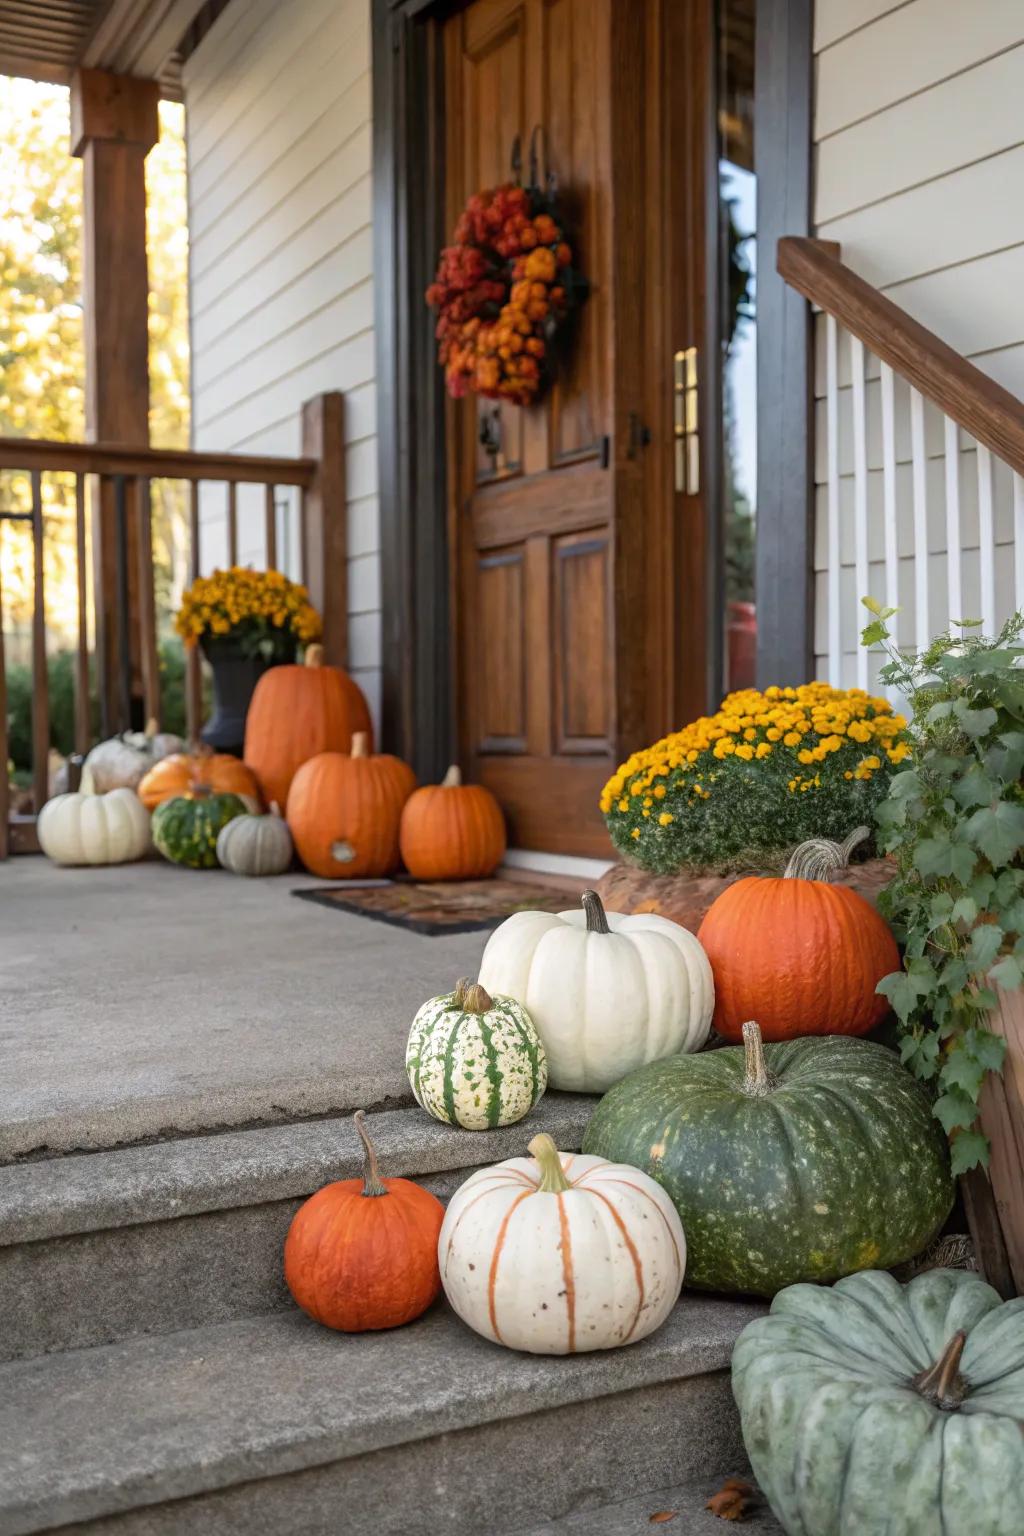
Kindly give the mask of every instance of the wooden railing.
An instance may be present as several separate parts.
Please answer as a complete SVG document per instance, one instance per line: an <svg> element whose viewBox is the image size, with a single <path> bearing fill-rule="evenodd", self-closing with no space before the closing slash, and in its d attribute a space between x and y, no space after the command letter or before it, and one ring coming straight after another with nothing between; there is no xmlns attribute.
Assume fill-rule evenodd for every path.
<svg viewBox="0 0 1024 1536"><path fill-rule="evenodd" d="M0 855L34 846L33 820L47 800L50 723L43 529L43 477L57 472L74 476L76 592L74 751L84 755L90 749L93 694L98 700L102 734L106 735L161 718L150 486L153 480L186 482L188 488L189 580L202 570L200 487L209 481L226 485L226 539L228 564L237 564L239 553L238 485L264 486L264 566L278 567L277 488L296 488L299 496L299 575L324 620L325 653L332 664L345 665L347 624L342 396L328 393L303 406L303 456L295 459L0 438L0 469L29 475L30 507L22 511L0 509L0 522L21 522L31 530L33 582L31 633L32 693L32 815L11 817L8 775L8 710L3 634L3 594L0 590ZM87 562L88 483L94 480L93 523L112 513L113 561L106 562L94 547L91 574ZM186 660L186 716L189 736L197 736L201 721L200 658L193 649ZM87 614L90 589L95 609L95 683L90 689L90 653Z"/></svg>
<svg viewBox="0 0 1024 1536"><path fill-rule="evenodd" d="M779 242L776 267L785 281L824 313L824 442L819 442L819 480L825 491L825 540L827 656L830 682L869 686L870 658L855 640L865 619L860 598L870 594L901 610L897 620L899 644L919 650L950 624L968 617L979 619L991 635L1015 607L1024 607L1024 404L843 263L835 243L786 237Z"/></svg>

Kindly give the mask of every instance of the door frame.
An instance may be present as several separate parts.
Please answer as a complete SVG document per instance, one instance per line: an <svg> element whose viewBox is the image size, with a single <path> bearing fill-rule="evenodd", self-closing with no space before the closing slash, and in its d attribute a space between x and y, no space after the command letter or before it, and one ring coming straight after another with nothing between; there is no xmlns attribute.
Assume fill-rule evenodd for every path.
<svg viewBox="0 0 1024 1536"><path fill-rule="evenodd" d="M447 506L445 395L425 293L445 239L444 155L445 129L443 23L466 0L372 0L373 196L378 465L382 586L382 734L385 747L407 759L423 781L438 782L456 751ZM759 522L757 547L759 681L806 681L811 650L813 471L810 452L813 424L811 331L808 307L786 290L774 270L775 235L810 233L812 0L757 0L756 144L760 206L783 210L770 222L759 214L758 379L764 391L758 417ZM708 238L703 256L708 281L717 281L717 185L713 114L709 113L707 159ZM712 589L707 607L707 704L721 686L723 613ZM717 505L721 471L721 442L704 428L704 443L718 450L705 456L710 509ZM710 516L707 579L720 593L721 529ZM710 426L714 375L706 375L703 394ZM706 313L715 321L710 293Z"/></svg>

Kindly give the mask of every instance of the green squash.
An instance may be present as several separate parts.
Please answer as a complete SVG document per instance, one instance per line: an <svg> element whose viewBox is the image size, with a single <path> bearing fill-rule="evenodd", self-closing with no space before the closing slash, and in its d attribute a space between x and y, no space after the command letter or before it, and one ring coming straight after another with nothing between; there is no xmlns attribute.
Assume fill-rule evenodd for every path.
<svg viewBox="0 0 1024 1536"><path fill-rule="evenodd" d="M946 1140L921 1086L885 1047L847 1036L806 1037L763 1047L756 1023L744 1025L745 1045L674 1057L647 1065L622 1080L600 1101L584 1136L583 1151L642 1168L666 1189L679 1211L688 1242L687 1283L699 1289L770 1296L800 1279L828 1282L857 1270L891 1266L917 1255L939 1231L952 1206L954 1191Z"/></svg>
<svg viewBox="0 0 1024 1536"><path fill-rule="evenodd" d="M788 1536L1004 1536L1024 1532L1024 1297L1007 1303L976 1276L961 1271L933 1270L902 1286L887 1273L869 1272L844 1279L831 1289L798 1284L778 1294L768 1315L747 1325L735 1347L731 1374L746 1447L755 1476Z"/></svg>
<svg viewBox="0 0 1024 1536"><path fill-rule="evenodd" d="M460 979L454 992L430 999L416 1014L407 1043L406 1066L416 1101L438 1120L474 1131L517 1123L530 1111L544 1093L549 1076L544 1048L526 1008L510 996L491 997L483 987Z"/></svg>
<svg viewBox="0 0 1024 1536"><path fill-rule="evenodd" d="M192 868L205 869L218 867L217 840L222 828L235 818L249 813L242 797L232 793L212 793L199 788L195 792L168 799L154 810L152 820L153 842L161 854L171 862Z"/></svg>

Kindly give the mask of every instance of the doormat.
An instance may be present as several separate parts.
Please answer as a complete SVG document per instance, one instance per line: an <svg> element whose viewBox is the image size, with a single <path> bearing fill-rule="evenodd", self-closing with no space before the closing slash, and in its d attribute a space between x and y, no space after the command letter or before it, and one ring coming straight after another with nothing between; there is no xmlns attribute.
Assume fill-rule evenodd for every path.
<svg viewBox="0 0 1024 1536"><path fill-rule="evenodd" d="M426 936L491 930L513 913L523 910L563 911L575 905L571 892L545 884L533 884L496 878L476 881L424 883L401 880L373 887L330 886L318 889L293 890L292 894L302 899L389 924Z"/></svg>

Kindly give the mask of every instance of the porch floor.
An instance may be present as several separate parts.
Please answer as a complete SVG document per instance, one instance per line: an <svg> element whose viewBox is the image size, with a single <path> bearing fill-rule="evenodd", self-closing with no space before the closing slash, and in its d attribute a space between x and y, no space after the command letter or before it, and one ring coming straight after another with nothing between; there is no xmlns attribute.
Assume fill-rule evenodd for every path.
<svg viewBox="0 0 1024 1536"><path fill-rule="evenodd" d="M60 869L39 855L0 864L0 1164L32 1154L98 1148L200 1131L262 1124L412 1102L404 1067L405 1038L418 1005L477 967L487 934L424 937L294 898L291 891L320 883L300 875L248 881L220 872L193 872L156 862L100 869Z"/></svg>

